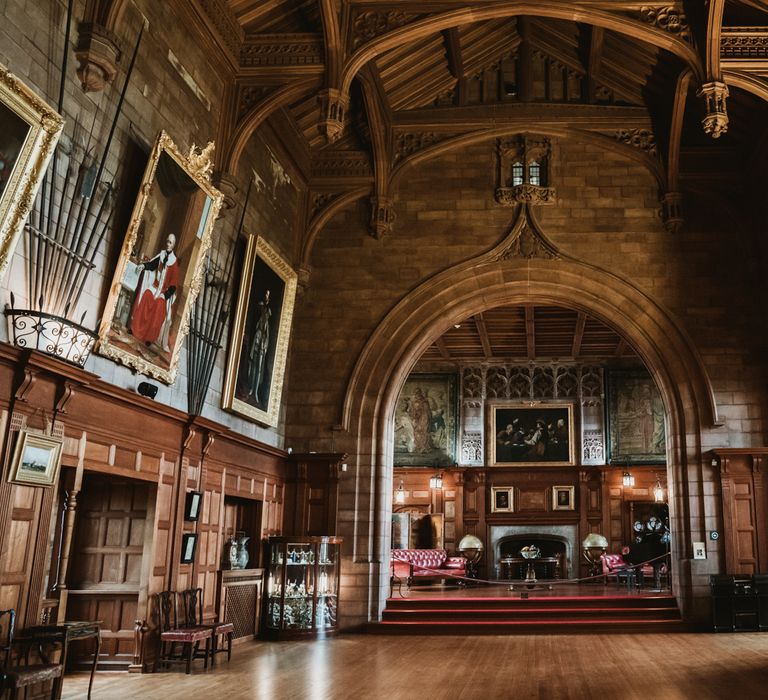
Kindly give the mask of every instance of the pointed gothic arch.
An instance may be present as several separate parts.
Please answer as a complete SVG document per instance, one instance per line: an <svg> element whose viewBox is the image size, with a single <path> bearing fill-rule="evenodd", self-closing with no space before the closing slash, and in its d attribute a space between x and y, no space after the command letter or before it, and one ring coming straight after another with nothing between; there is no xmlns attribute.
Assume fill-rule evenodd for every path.
<svg viewBox="0 0 768 700"><path fill-rule="evenodd" d="M351 542L349 566L358 582L367 580L369 621L379 618L388 591L389 503L392 481L394 407L401 388L418 357L452 324L493 307L535 302L563 306L588 313L617 330L631 343L644 362L660 390L666 411L668 481L673 537L673 569L677 596L683 614L690 618L704 616L709 600L695 595L697 590L706 590L704 577L691 572L691 541L704 539L704 517L719 518L719 513L707 513L700 483L707 467L703 454L704 432L718 424L716 404L707 373L692 340L670 312L659 305L632 282L598 266L561 255L546 238L524 205L509 235L491 251L439 273L412 291L388 314L370 338L360 356L349 381L340 427L346 432L345 446L355 466L355 508L340 516L339 533Z"/></svg>

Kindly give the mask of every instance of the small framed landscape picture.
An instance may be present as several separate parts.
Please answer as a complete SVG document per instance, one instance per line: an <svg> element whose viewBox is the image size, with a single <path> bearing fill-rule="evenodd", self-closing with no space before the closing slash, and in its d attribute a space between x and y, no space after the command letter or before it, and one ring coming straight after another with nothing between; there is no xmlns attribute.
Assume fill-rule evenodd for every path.
<svg viewBox="0 0 768 700"><path fill-rule="evenodd" d="M575 510L575 487L571 485L572 486L552 486L552 510L557 511L571 511Z"/></svg>
<svg viewBox="0 0 768 700"><path fill-rule="evenodd" d="M196 533L187 533L182 536L181 557L181 564L189 564L194 562L198 536Z"/></svg>
<svg viewBox="0 0 768 700"><path fill-rule="evenodd" d="M41 486L50 486L54 484L57 478L60 465L62 445L61 441L55 437L41 435L24 431L20 431L11 466L9 481L16 483Z"/></svg>
<svg viewBox="0 0 768 700"><path fill-rule="evenodd" d="M510 513L514 512L514 487L491 487L491 513Z"/></svg>

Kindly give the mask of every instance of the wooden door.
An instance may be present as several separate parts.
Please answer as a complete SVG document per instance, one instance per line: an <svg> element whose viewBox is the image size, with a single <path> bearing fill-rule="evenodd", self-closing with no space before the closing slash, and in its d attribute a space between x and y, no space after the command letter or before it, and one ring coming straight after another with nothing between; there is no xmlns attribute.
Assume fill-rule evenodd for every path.
<svg viewBox="0 0 768 700"><path fill-rule="evenodd" d="M149 485L143 482L87 473L83 480L83 488L80 494L68 585L69 593L67 612L67 619L101 620L102 643L99 664L101 668L126 668L133 660L133 637L141 582L142 563L144 551ZM70 655L76 665L78 660L89 658L90 650L83 645L73 645Z"/></svg>

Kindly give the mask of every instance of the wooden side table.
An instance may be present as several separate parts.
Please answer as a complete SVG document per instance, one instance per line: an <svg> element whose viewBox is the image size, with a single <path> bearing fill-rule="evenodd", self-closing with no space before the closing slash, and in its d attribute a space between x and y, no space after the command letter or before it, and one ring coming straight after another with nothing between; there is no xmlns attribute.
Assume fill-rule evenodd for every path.
<svg viewBox="0 0 768 700"><path fill-rule="evenodd" d="M45 644L62 644L62 653L61 664L66 668L69 642L77 640L95 638L96 644L92 663L87 697L90 699L95 671L97 665L100 648L100 621L67 621L56 625L37 625L22 630L16 638L22 643L37 647L41 658L48 664L47 655L43 648ZM63 679L58 688L57 698L60 698L63 684Z"/></svg>

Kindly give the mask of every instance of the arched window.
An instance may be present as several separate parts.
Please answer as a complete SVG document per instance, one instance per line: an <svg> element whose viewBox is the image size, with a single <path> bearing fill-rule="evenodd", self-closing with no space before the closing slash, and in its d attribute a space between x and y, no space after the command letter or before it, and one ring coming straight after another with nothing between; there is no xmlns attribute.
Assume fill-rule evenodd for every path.
<svg viewBox="0 0 768 700"><path fill-rule="evenodd" d="M524 167L522 162L518 161L512 165L512 186L517 186L523 184L524 178Z"/></svg>
<svg viewBox="0 0 768 700"><path fill-rule="evenodd" d="M532 161L529 165L529 184L537 186L541 186L541 177L540 173L541 171L540 164L536 161Z"/></svg>

